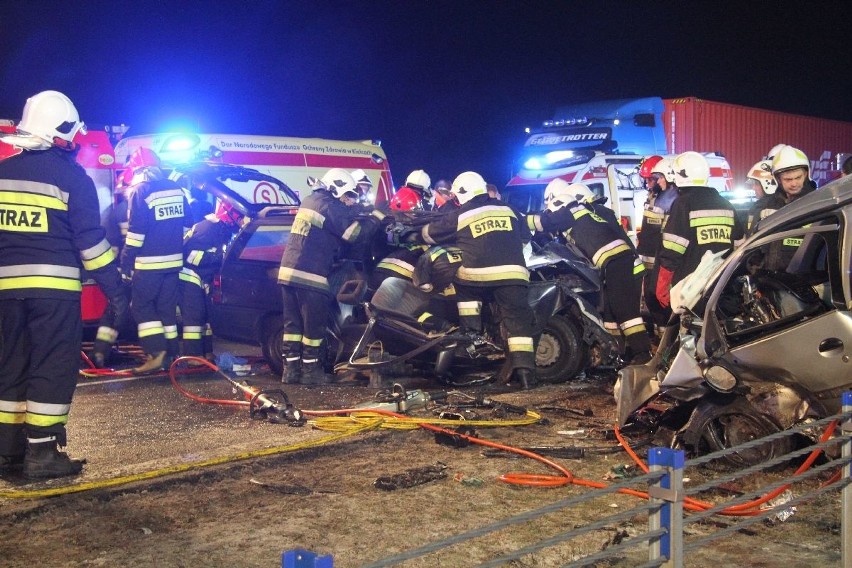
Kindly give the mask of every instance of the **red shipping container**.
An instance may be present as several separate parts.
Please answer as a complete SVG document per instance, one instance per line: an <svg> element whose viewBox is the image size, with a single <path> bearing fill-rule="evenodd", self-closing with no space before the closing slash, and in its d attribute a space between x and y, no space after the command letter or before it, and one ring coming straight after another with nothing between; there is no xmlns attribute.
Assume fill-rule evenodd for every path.
<svg viewBox="0 0 852 568"><path fill-rule="evenodd" d="M735 186L742 183L749 168L768 153L772 147L780 143L791 145L805 152L811 163L811 177L820 185L838 176L836 154L852 152L852 123L785 113L688 97L676 99L664 99L663 121L668 149L672 154L691 150L720 153L726 157L733 171Z"/></svg>

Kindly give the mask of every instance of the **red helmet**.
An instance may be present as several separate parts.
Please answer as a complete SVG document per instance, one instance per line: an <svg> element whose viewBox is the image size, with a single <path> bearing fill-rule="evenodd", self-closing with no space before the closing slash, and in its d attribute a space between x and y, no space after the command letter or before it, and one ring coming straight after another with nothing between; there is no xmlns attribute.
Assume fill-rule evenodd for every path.
<svg viewBox="0 0 852 568"><path fill-rule="evenodd" d="M421 195L418 191L407 186L403 186L396 192L389 202L390 209L398 211L408 211L420 208L422 208Z"/></svg>
<svg viewBox="0 0 852 568"><path fill-rule="evenodd" d="M639 167L639 173L640 177L645 178L651 177L653 168L662 160L662 156L656 155L652 155L644 158Z"/></svg>
<svg viewBox="0 0 852 568"><path fill-rule="evenodd" d="M161 164L160 160L156 153L147 147L139 147L133 152L129 156L125 164L125 168L119 178L120 185L130 185L135 169L143 167L155 167L159 168Z"/></svg>
<svg viewBox="0 0 852 568"><path fill-rule="evenodd" d="M225 224L234 229L239 228L244 217L244 215L230 204L223 201L219 201L215 214L218 219Z"/></svg>

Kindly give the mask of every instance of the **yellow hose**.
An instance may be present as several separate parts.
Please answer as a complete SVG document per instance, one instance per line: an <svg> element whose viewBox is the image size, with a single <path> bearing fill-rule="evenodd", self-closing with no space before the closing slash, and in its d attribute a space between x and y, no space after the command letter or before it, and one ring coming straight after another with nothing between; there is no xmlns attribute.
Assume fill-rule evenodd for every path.
<svg viewBox="0 0 852 568"><path fill-rule="evenodd" d="M532 411L527 411L526 417L513 420L464 420L434 419L392 415L367 410L352 412L346 416L318 416L308 422L318 429L335 433L317 440L247 452L163 468L135 474L102 480L46 489L28 490L12 490L0 491L0 499L38 498L69 494L118 486L139 481L147 480L206 467L316 447L358 434L380 428L406 430L416 429L425 424L450 428L461 426L493 427L524 426L533 424L542 419L540 415ZM312 411L303 411L310 416ZM315 411L320 414L326 411Z"/></svg>
<svg viewBox="0 0 852 568"><path fill-rule="evenodd" d="M0 498L14 499L47 497L74 493L122 485L138 481L147 480L210 466L277 454L319 446L380 427L385 417L375 417L370 421L366 421L347 430L315 440L285 446L281 446L215 458L124 476L97 481L47 489L27 490L20 491L16 490L0 491Z"/></svg>

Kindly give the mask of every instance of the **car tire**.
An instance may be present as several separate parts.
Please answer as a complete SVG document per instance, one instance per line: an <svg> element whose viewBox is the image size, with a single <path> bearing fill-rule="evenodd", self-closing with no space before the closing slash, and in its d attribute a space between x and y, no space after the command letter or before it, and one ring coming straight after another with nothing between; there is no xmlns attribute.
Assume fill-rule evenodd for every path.
<svg viewBox="0 0 852 568"><path fill-rule="evenodd" d="M769 416L760 412L744 399L736 398L726 404L718 404L710 402L700 403L692 414L698 418L690 427L691 431L699 433L697 447L692 449L700 455L704 453L725 450L750 441L780 432L782 428ZM785 437L739 452L728 453L721 460L724 465L734 468L747 467L776 458L790 452L792 448L792 438Z"/></svg>
<svg viewBox="0 0 852 568"><path fill-rule="evenodd" d="M283 341L283 326L276 322L268 322L263 329L263 335L261 339L261 346L263 355L273 372L279 375L283 373L283 354L284 350Z"/></svg>
<svg viewBox="0 0 852 568"><path fill-rule="evenodd" d="M540 383L556 383L569 381L581 372L587 366L589 353L588 347L582 338L582 329L578 324L568 317L563 315L554 315L546 324L538 340L535 353L537 378Z"/></svg>

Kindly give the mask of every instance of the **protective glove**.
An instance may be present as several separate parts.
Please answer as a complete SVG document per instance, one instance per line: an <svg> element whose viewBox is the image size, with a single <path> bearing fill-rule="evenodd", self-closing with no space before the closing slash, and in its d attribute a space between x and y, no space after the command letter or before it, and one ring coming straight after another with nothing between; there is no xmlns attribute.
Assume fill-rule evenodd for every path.
<svg viewBox="0 0 852 568"><path fill-rule="evenodd" d="M120 330L125 324L129 314L129 303L127 289L123 287L118 293L109 298L109 304L108 309L112 310L113 320L113 327Z"/></svg>
<svg viewBox="0 0 852 568"><path fill-rule="evenodd" d="M670 307L670 290L673 272L661 266L660 265L658 272L655 294L658 301L662 307L666 308Z"/></svg>

